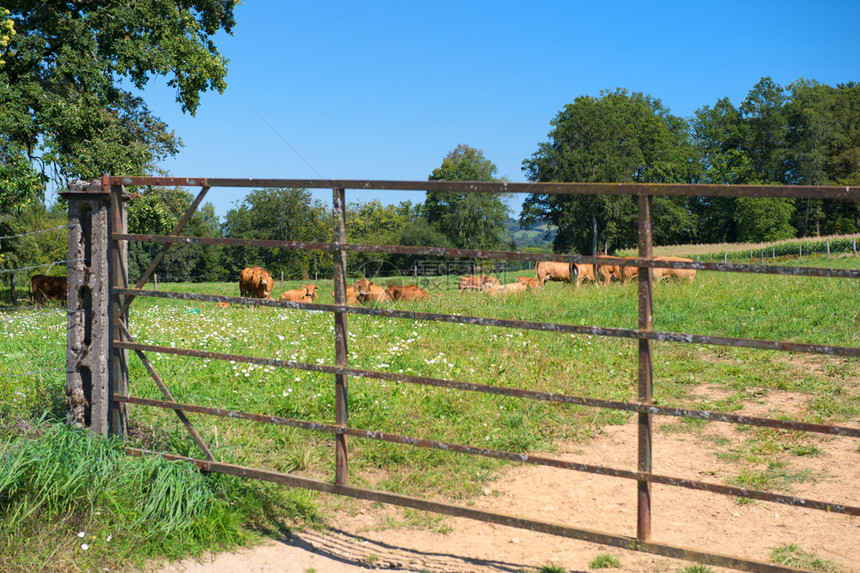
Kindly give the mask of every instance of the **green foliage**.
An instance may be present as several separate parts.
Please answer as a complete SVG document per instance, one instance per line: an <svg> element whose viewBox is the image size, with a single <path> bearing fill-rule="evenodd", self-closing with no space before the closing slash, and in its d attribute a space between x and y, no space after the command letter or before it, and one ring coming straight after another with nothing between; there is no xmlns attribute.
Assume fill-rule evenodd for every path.
<svg viewBox="0 0 860 573"><path fill-rule="evenodd" d="M75 177L92 178L106 172L141 175L153 170L158 161L176 153L181 142L148 109L144 101L126 89L126 85L142 91L153 77L166 77L184 111L195 114L202 92L225 89L226 61L210 39L220 31L232 32L235 0L195 1L184 3L162 0L143 3L81 2L60 5L33 0L6 1L9 11L7 22L12 20L15 34L4 34L1 45L0 90L0 132L5 136L0 145L4 148L15 146L24 150L28 158L37 158L57 176L59 187Z"/></svg>
<svg viewBox="0 0 860 573"><path fill-rule="evenodd" d="M626 91L602 92L599 98L584 96L567 105L552 121L548 140L522 165L531 181L745 184L858 185L860 173L860 85L850 83L832 87L801 79L785 89L767 77L760 79L737 108L726 97L698 110L689 122L671 115L652 97ZM805 199L796 200L718 197L656 197L653 205L655 245L769 240L799 236L854 233L860 230L860 201ZM520 216L522 225L548 221L560 227L553 246L556 252L608 253L635 245L637 207L632 197L533 195L525 199Z"/></svg>
<svg viewBox="0 0 860 573"><path fill-rule="evenodd" d="M481 249L496 249L511 244L506 228L507 208L499 194L428 191L424 206L428 223L440 233L446 237L451 245L458 248ZM460 144L444 158L442 165L433 171L429 177L429 181L499 181L496 177L496 166L483 156L483 151Z"/></svg>
<svg viewBox="0 0 860 573"><path fill-rule="evenodd" d="M307 241L325 241L331 239L331 214L323 203L312 199L310 192L305 189L255 189L225 215L224 236L251 239ZM225 268L232 275L237 275L244 267L259 265L275 276L282 272L288 277L306 279L313 274L330 274L332 266L331 253L290 249L267 249L251 247L226 247L225 252Z"/></svg>
<svg viewBox="0 0 860 573"><path fill-rule="evenodd" d="M165 235L173 233L178 223L190 205L193 199L190 193L178 188L171 189L150 187L128 204L128 227L130 233ZM218 280L225 277L226 272L222 266L221 259L224 249L221 245L173 244L156 270L159 279L172 281L185 280L193 281ZM207 202L195 212L181 234L186 236L217 237L221 236L221 225L212 205ZM157 243L135 242L129 243L129 280L135 283L164 245Z"/></svg>
<svg viewBox="0 0 860 573"><path fill-rule="evenodd" d="M621 568L621 563L618 558L611 554L599 554L590 560L589 565L592 569L609 568Z"/></svg>
<svg viewBox="0 0 860 573"><path fill-rule="evenodd" d="M790 223L791 218L795 210L793 199L776 198L740 197L735 200L735 221L737 232L737 240L745 242L751 242L774 241L794 237L795 230Z"/></svg>
<svg viewBox="0 0 860 573"><path fill-rule="evenodd" d="M539 150L522 164L530 181L598 182L690 182L695 176L694 150L685 120L670 115L660 101L637 92L631 93L620 89L613 92L602 91L600 98L582 96L566 106L552 121L548 142L539 144ZM554 244L554 251L587 253L610 252L636 244L636 199L628 196L591 195L569 196L534 194L525 199L520 217L521 224L528 225L537 220L549 221L559 229ZM680 200L666 197L660 215L666 215L665 226L670 227L671 241L691 242L690 216L680 217L672 204Z"/></svg>
<svg viewBox="0 0 860 573"><path fill-rule="evenodd" d="M22 150L13 144L7 145L0 144L0 212L11 215L19 215L25 208L30 207L43 200L43 195L45 182L43 177L32 170L30 164ZM0 140L4 139L0 135Z"/></svg>

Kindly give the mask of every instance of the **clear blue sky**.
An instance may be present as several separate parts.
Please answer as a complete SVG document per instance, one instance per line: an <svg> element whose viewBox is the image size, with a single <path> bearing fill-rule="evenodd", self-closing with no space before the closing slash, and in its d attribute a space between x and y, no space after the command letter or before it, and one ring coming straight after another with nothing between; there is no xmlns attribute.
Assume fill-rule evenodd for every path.
<svg viewBox="0 0 860 573"><path fill-rule="evenodd" d="M171 175L183 177L241 177L424 180L459 143L479 148L510 181L524 181L521 165L547 137L551 121L562 108L580 95L599 96L601 90L627 89L656 97L675 115L686 117L726 96L737 106L764 75L784 86L802 77L830 85L860 80L860 0L679 2L605 1L511 1L355 2L286 2L270 0L248 0L234 10L237 23L232 36L220 34L215 42L230 61L226 92L204 94L196 117L183 115L172 91L161 81L143 94L153 113L163 119L186 144L178 156L161 164ZM347 192L347 200L424 201L421 192ZM221 217L243 194L237 190L212 190L207 197ZM332 194L324 191L314 195L329 201ZM512 202L516 217L522 198Z"/></svg>

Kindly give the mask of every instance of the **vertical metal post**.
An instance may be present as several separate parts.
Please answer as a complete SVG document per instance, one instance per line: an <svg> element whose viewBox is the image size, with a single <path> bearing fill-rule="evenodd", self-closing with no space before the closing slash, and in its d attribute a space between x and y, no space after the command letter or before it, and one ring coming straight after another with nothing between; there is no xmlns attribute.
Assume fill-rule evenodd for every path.
<svg viewBox="0 0 860 573"><path fill-rule="evenodd" d="M113 341L125 341L125 336L120 325L120 321L128 327L128 310L124 296L120 296L111 292L109 305L110 323L110 344L108 430L110 434L122 436L127 435L128 424L126 404L113 401L113 396L117 394L128 395L128 350L116 348ZM124 186L109 186L107 176L103 179L103 187L110 192L110 205L109 230L110 248L109 283L112 290L116 288L128 288L127 242L113 240L112 235L116 233L127 234L127 217L123 194Z"/></svg>
<svg viewBox="0 0 860 573"><path fill-rule="evenodd" d="M651 405L653 396L653 363L652 352L653 348L651 340L641 339L637 342L639 346L638 389L638 402ZM653 331L653 271L649 268L644 268L639 273L638 313L638 328L642 331ZM652 203L651 196L640 195L639 200L638 227L639 257L649 259L653 257ZM648 413L639 413L638 418L638 471L648 473L652 472L652 415ZM638 484L637 501L638 510L637 519L637 538L642 541L648 541L651 533L651 491L650 482L639 480Z"/></svg>
<svg viewBox="0 0 860 573"><path fill-rule="evenodd" d="M347 327L347 313L343 311L334 311L335 329L335 366L344 368L348 366ZM333 252L334 257L333 274L335 304L346 306L346 251L336 248ZM346 244L345 213L345 190L341 188L333 188L333 217L334 223L333 236L335 245ZM335 424L344 427L348 426L348 376L344 374L335 374L336 391L335 410ZM347 438L345 434L336 434L336 467L335 484L346 486L348 475Z"/></svg>
<svg viewBox="0 0 860 573"><path fill-rule="evenodd" d="M17 297L15 287L15 273L11 271L10 276L10 300L12 305L15 305L17 302Z"/></svg>

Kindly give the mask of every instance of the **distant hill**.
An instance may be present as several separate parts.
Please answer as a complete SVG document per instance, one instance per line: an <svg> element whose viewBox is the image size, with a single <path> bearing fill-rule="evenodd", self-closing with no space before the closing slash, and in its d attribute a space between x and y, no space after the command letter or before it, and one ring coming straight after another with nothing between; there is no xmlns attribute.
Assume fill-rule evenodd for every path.
<svg viewBox="0 0 860 573"><path fill-rule="evenodd" d="M547 223L538 223L526 228L521 228L518 221L509 217L507 223L507 227L514 240L517 249L530 247L551 248L556 232L556 228Z"/></svg>

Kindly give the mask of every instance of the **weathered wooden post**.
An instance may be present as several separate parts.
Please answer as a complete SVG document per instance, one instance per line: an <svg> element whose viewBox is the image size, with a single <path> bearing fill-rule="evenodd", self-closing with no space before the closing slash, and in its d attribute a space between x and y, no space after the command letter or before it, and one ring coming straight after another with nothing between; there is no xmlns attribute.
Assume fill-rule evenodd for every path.
<svg viewBox="0 0 860 573"><path fill-rule="evenodd" d="M100 180L86 181L79 180L72 183L63 195L68 200L67 293L67 369L66 391L67 403L67 423L80 427L86 427L99 434L120 433L112 424L111 384L114 378L111 363L112 350L111 346L110 293L112 275L110 265L112 250L110 238L111 231L124 232L125 226L115 230L111 215L111 189ZM115 253L125 269L125 251ZM123 212L118 219L124 220L124 200L119 200Z"/></svg>

